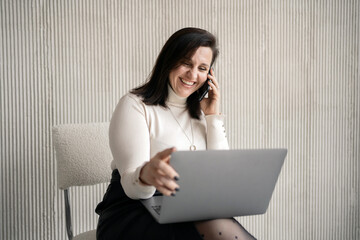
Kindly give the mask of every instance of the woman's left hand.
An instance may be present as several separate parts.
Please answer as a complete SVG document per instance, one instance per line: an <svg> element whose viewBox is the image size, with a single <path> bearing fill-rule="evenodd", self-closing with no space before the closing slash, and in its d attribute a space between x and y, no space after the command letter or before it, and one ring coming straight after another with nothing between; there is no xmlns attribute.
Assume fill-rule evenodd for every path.
<svg viewBox="0 0 360 240"><path fill-rule="evenodd" d="M208 81L208 83L211 87L208 93L208 98L203 98L203 99L200 103L201 108L205 115L219 115L220 111L219 109L220 103L220 95L219 86L215 76L212 68L209 75L208 73L208 78L212 81Z"/></svg>

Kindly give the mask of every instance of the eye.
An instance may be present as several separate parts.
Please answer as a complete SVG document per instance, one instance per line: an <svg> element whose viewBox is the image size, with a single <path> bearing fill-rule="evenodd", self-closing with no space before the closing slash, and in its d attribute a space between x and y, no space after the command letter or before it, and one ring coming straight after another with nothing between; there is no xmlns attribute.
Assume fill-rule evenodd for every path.
<svg viewBox="0 0 360 240"><path fill-rule="evenodd" d="M207 71L207 68L205 67L200 67L199 69L202 71Z"/></svg>
<svg viewBox="0 0 360 240"><path fill-rule="evenodd" d="M185 61L181 63L186 66L190 66L192 65L188 62Z"/></svg>

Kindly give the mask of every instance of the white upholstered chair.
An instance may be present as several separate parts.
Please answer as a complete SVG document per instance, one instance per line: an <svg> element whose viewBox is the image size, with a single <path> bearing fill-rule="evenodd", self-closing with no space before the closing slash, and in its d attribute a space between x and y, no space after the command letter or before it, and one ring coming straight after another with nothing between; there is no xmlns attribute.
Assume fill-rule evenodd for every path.
<svg viewBox="0 0 360 240"><path fill-rule="evenodd" d="M65 203L66 229L69 240L77 240L84 239L89 240L96 239L96 230L85 232L73 237L71 218L71 213L68 187L79 186L87 186L110 181L111 173L110 164L112 157L108 141L108 135L109 123L91 123L89 124L67 124L54 126L52 130L53 136L53 141L56 153L57 169L57 174L58 188L64 191Z"/></svg>

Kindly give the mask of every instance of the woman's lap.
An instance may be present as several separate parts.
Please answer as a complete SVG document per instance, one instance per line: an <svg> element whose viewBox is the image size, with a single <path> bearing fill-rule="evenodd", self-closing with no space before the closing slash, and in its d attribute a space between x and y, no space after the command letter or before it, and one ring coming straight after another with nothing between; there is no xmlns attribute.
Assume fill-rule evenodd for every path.
<svg viewBox="0 0 360 240"><path fill-rule="evenodd" d="M160 224L154 220L154 219L138 200L132 200L125 195L120 183L120 177L117 171L115 169L112 176L111 183L108 188L103 200L96 209L96 212L100 215L97 230L97 239L149 239L175 239L194 239L198 240L201 238L192 222L169 224Z"/></svg>

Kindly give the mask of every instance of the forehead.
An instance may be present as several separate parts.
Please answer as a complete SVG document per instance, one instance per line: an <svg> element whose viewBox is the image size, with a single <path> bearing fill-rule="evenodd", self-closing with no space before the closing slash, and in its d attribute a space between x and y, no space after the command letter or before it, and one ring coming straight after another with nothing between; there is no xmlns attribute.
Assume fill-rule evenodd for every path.
<svg viewBox="0 0 360 240"><path fill-rule="evenodd" d="M195 63L200 64L205 64L210 65L212 60L212 55L213 55L212 51L210 47L198 47L200 48L196 49L194 53L189 60L190 60Z"/></svg>

